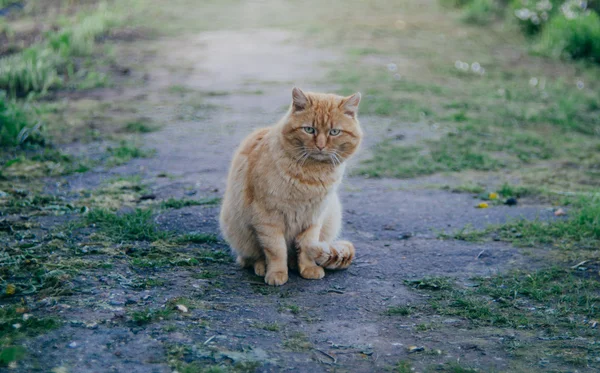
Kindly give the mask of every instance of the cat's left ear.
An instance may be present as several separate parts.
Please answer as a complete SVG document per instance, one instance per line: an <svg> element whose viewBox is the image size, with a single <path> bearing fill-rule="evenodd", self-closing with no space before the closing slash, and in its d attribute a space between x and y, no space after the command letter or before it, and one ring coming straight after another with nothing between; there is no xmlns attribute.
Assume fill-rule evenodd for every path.
<svg viewBox="0 0 600 373"><path fill-rule="evenodd" d="M302 90L296 87L294 87L292 91L292 100L293 98L292 104L294 111L301 111L305 110L308 104L308 99L305 94Z"/></svg>
<svg viewBox="0 0 600 373"><path fill-rule="evenodd" d="M344 114L345 114L355 119L358 111L358 107L361 99L361 94L358 92L348 97L344 98L343 102L343 106Z"/></svg>

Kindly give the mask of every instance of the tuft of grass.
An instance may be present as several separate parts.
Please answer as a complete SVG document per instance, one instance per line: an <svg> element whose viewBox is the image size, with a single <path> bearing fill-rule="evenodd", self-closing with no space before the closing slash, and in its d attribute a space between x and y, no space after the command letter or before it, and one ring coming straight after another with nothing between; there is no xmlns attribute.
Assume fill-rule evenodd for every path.
<svg viewBox="0 0 600 373"><path fill-rule="evenodd" d="M136 121L132 121L125 124L124 129L126 132L133 133L149 133L157 131L158 129L157 127L149 124L145 121L139 120L134 120Z"/></svg>
<svg viewBox="0 0 600 373"><path fill-rule="evenodd" d="M219 198L206 198L198 200L186 199L177 199L171 198L161 203L162 208L166 209L168 208L179 209L185 207L191 206L208 205L216 205L220 203L221 199Z"/></svg>
<svg viewBox="0 0 600 373"><path fill-rule="evenodd" d="M23 97L32 94L45 94L48 90L62 86L66 81L82 75L89 81L89 73L84 70L79 70L79 64L75 63L75 58L90 56L94 53L97 39L120 22L120 17L107 10L107 5L101 5L95 12L78 17L73 23L58 30L47 33L46 37L41 43L35 44L18 53L0 59L0 90L4 90L12 97ZM91 74L98 74L92 70Z"/></svg>
<svg viewBox="0 0 600 373"><path fill-rule="evenodd" d="M0 367L6 366L12 362L20 360L25 357L26 351L22 346L15 345L15 342L24 337L33 337L55 329L60 325L59 321L53 318L41 318L30 315L27 317L23 317L27 310L24 306L16 305L4 305L0 310Z"/></svg>
<svg viewBox="0 0 600 373"><path fill-rule="evenodd" d="M43 143L43 139L39 130L38 126L31 122L30 117L30 113L26 111L24 107L8 100L5 95L0 92L0 146L4 147L20 145L26 143Z"/></svg>
<svg viewBox="0 0 600 373"><path fill-rule="evenodd" d="M388 141L381 144L375 148L373 157L365 162L359 173L365 175L374 177L391 176L404 178L430 174L438 172L456 172L464 170L474 170L487 171L510 167L516 167L537 160L551 159L555 154L555 149L540 136L528 132L508 133L490 128L468 125L446 135L440 139L426 142L427 149L417 146L396 145ZM509 157L506 152L511 152Z"/></svg>
<svg viewBox="0 0 600 373"><path fill-rule="evenodd" d="M402 316L407 316L411 314L413 310L412 307L408 306L391 306L393 307L389 307L385 313L386 315L391 316L397 315Z"/></svg>
<svg viewBox="0 0 600 373"><path fill-rule="evenodd" d="M544 53L556 57L563 57L574 59L586 59L600 64L600 17L595 11L590 11L576 16L573 18L568 18L562 14L553 17L548 24L542 31L541 40L538 49Z"/></svg>
<svg viewBox="0 0 600 373"><path fill-rule="evenodd" d="M173 312L173 310L169 308L165 308L161 309L148 309L137 311L132 311L129 315L131 322L138 326L143 326L159 320L165 319L170 316Z"/></svg>
<svg viewBox="0 0 600 373"><path fill-rule="evenodd" d="M538 219L533 221L521 220L510 222L498 228L498 230L502 239L528 246L532 246L540 244L545 244L562 247L573 247L588 248L592 249L600 247L600 195L593 196L584 196L572 201L572 205L567 218L555 221L543 221Z"/></svg>
<svg viewBox="0 0 600 373"><path fill-rule="evenodd" d="M219 240L217 236L213 234L203 233L190 233L182 235L176 238L176 242L180 244L191 243L202 244L206 244L217 243Z"/></svg>
<svg viewBox="0 0 600 373"><path fill-rule="evenodd" d="M287 339L283 343L283 347L289 351L298 352L304 352L312 349L312 343L308 339L308 338L304 333L300 332L294 332L289 335Z"/></svg>
<svg viewBox="0 0 600 373"><path fill-rule="evenodd" d="M498 190L497 192L504 197L511 197L520 198L537 194L540 192L536 188L528 186L521 186L511 185L505 182Z"/></svg>
<svg viewBox="0 0 600 373"><path fill-rule="evenodd" d="M128 162L133 159L138 158L147 158L152 156L155 154L155 150L145 150L132 143L125 141L121 141L117 147L111 147L107 148L107 153L109 157L107 161L108 165L120 165Z"/></svg>
<svg viewBox="0 0 600 373"><path fill-rule="evenodd" d="M101 209L97 209L89 212L86 216L86 220L87 224L95 224L106 236L115 241L154 241L168 238L170 234L158 230L152 219L152 211L148 210L137 209L133 212L120 214Z"/></svg>
<svg viewBox="0 0 600 373"><path fill-rule="evenodd" d="M414 372L414 368L413 368L411 363L407 361L399 361L393 368L393 372L398 373L410 373Z"/></svg>
<svg viewBox="0 0 600 373"><path fill-rule="evenodd" d="M442 277L424 277L426 278L415 280L406 280L405 283L417 289L440 290L447 290L452 288L452 282L450 279Z"/></svg>
<svg viewBox="0 0 600 373"><path fill-rule="evenodd" d="M464 8L464 14L463 18L465 22L470 23L481 25L485 25L491 23L495 19L498 14L499 10L496 3L496 0L472 0L468 2Z"/></svg>
<svg viewBox="0 0 600 373"><path fill-rule="evenodd" d="M467 225L459 230L452 233L440 233L437 238L444 239L453 239L470 242L482 242L489 233L488 230L475 230L471 225Z"/></svg>

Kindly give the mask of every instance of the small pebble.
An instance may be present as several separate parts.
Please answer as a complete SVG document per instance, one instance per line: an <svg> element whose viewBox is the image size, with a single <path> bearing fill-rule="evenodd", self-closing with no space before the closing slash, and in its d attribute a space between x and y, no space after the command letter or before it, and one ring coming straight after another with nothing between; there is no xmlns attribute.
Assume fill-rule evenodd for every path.
<svg viewBox="0 0 600 373"><path fill-rule="evenodd" d="M72 342L67 346L70 348L76 348L78 346L77 342Z"/></svg>
<svg viewBox="0 0 600 373"><path fill-rule="evenodd" d="M516 198L512 197L510 198L508 198L504 203L504 204L509 206L513 206L517 205L518 202Z"/></svg>

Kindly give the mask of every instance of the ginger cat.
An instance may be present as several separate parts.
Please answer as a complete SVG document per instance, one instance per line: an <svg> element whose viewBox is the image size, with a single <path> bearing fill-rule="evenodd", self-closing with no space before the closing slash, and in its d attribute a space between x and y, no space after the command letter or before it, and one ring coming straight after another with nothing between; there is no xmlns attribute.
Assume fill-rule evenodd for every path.
<svg viewBox="0 0 600 373"><path fill-rule="evenodd" d="M341 207L337 191L345 170L345 161L355 153L359 146L363 135L357 116L358 107L361 97L360 92L346 98L331 94L309 93L294 87L292 94L292 103L288 112L276 125L257 130L246 138L235 153L230 170L220 216L220 225L223 235L237 256L237 263L244 267L253 267L256 274L265 277L265 282L270 285L284 285L288 279L288 260L291 268L297 267L301 276L308 279L320 279L324 277L324 269L343 269L350 265L355 253L354 245L347 241L336 241L341 228Z"/></svg>

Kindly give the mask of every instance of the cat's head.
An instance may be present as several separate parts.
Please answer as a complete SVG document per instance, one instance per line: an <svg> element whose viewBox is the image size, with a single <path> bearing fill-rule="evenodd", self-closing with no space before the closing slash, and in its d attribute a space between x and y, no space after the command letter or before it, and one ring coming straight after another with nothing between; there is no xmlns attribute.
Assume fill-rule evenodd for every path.
<svg viewBox="0 0 600 373"><path fill-rule="evenodd" d="M347 97L334 95L305 92L295 87L292 92L292 102L290 110L284 122L282 131L284 146L288 154L290 154L300 162L312 161L330 163L338 165L350 157L357 151L363 135L357 117L358 106L361 98L360 92Z"/></svg>

